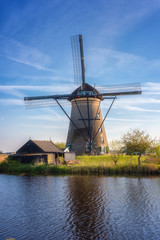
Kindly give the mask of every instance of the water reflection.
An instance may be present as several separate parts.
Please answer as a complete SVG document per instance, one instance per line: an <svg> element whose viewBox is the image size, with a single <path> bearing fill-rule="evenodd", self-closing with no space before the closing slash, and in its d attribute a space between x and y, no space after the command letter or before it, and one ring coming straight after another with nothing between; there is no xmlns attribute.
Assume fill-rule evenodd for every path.
<svg viewBox="0 0 160 240"><path fill-rule="evenodd" d="M0 198L1 202L0 207L0 239L13 238L17 240L26 239L37 239L41 240L50 239L125 239L159 239L160 233L160 229L159 225L160 219L160 178L142 178L110 177L83 176L49 177L27 177L0 175Z"/></svg>
<svg viewBox="0 0 160 240"><path fill-rule="evenodd" d="M72 177L68 178L68 188L67 205L69 209L69 213L68 216L67 221L70 225L69 231L72 231L73 236L77 239L83 238L84 239L92 239L92 237L98 239L99 235L103 240L108 234L112 235L112 226L110 220L110 211L107 207L109 201L109 197L107 189L103 189L104 184L103 183L104 179L97 177L86 177L80 176L82 177Z"/></svg>
<svg viewBox="0 0 160 240"><path fill-rule="evenodd" d="M157 179L138 178L100 177L85 177L72 177L68 178L67 191L68 189L67 202L68 211L67 224L70 224L69 230L76 239L149 239L159 238L160 230L158 223L160 219L159 215L160 211L160 208L157 201L153 200L158 198L160 201L160 191L157 191L158 183ZM155 208L159 212L153 212ZM158 218L158 222L154 220ZM157 194L152 194L156 191Z"/></svg>

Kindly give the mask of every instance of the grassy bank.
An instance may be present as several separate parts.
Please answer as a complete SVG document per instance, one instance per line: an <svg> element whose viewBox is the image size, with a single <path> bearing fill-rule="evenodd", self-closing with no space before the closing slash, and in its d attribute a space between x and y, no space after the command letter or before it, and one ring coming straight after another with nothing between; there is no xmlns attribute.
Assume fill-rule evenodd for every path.
<svg viewBox="0 0 160 240"><path fill-rule="evenodd" d="M111 156L107 156L81 156L76 158L77 162L73 164L56 166L54 165L42 165L36 166L28 164L22 164L18 162L10 160L5 161L0 164L0 173L16 174L21 175L46 175L67 174L83 174L116 175L160 175L160 159L154 156L150 157L142 157L141 164L142 165L138 166L137 161L138 156L129 157L131 156L120 156L116 166Z"/></svg>

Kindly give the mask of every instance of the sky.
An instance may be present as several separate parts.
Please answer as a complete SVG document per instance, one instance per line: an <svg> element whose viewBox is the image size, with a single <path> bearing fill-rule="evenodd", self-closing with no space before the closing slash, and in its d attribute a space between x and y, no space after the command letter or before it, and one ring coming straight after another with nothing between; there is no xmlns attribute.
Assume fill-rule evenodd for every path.
<svg viewBox="0 0 160 240"><path fill-rule="evenodd" d="M79 34L83 35L86 75L86 81L92 85L101 86L136 83L140 82L142 89L142 95L122 96L117 98L105 122L106 133L109 142L120 137L130 129L138 128L146 131L154 138L160 138L160 24L160 0L154 0L91 0L29 0L25 1L17 0L0 0L0 151L7 152L16 152L28 139L41 140L51 140L55 142L66 141L69 121L59 107L51 106L42 108L26 109L23 98L27 96L36 96L66 93L71 93L75 88L71 44L71 36ZM107 100L102 102L101 107L102 113L104 116L111 101ZM65 105L66 111L70 113L70 105Z"/></svg>

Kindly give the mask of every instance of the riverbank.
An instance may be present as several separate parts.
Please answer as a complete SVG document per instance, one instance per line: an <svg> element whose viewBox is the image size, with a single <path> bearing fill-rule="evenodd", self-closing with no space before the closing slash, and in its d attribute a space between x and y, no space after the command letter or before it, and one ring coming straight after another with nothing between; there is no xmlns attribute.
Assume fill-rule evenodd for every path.
<svg viewBox="0 0 160 240"><path fill-rule="evenodd" d="M82 156L76 157L76 162L71 164L55 166L56 165L47 165L45 164L36 166L38 165L23 164L15 161L9 160L3 161L5 162L0 163L0 173L14 174L23 175L48 175L75 174L79 174L86 175L84 174L109 175L160 175L160 159L154 156L150 157L146 156L142 157L141 161L141 165L137 165L137 156L120 156L118 162L117 160L116 166L113 160L113 156L109 155L105 156L89 156L85 155L87 156Z"/></svg>
<svg viewBox="0 0 160 240"><path fill-rule="evenodd" d="M0 163L4 161L4 160L8 158L9 155L7 154L0 154Z"/></svg>

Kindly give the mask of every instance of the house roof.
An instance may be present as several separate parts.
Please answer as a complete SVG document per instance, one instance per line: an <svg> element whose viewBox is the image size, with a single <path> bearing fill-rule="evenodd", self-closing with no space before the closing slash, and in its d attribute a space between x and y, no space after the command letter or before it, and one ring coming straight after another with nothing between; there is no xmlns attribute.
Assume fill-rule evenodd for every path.
<svg viewBox="0 0 160 240"><path fill-rule="evenodd" d="M58 153L63 152L63 151L56 146L52 141L48 141L34 140L30 140L33 142L40 148L45 152L60 152Z"/></svg>
<svg viewBox="0 0 160 240"><path fill-rule="evenodd" d="M32 153L63 153L63 151L56 146L52 141L48 141L34 140L30 140L28 141L15 153L20 154L18 153L22 154L27 153L27 154Z"/></svg>

